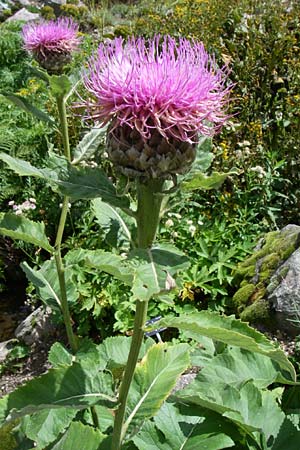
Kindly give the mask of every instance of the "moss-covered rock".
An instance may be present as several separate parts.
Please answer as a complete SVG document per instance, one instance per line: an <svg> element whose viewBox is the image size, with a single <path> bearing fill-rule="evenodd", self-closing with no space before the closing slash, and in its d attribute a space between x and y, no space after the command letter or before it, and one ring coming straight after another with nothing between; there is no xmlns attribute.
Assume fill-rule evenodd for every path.
<svg viewBox="0 0 300 450"><path fill-rule="evenodd" d="M242 313L240 314L240 318L244 321L246 321L254 324L257 323L268 322L270 319L270 307L268 301L267 301L263 299L258 300L252 304L246 307Z"/></svg>
<svg viewBox="0 0 300 450"><path fill-rule="evenodd" d="M299 248L300 242L300 227L295 225L288 225L280 231L271 232L261 239L251 255L239 264L234 271L234 275L233 282L237 290L233 297L233 304L238 315L244 320L254 323L270 321L272 317L272 313L268 299L268 294L278 287L279 283L284 278L287 269L283 266L281 272L280 268L291 255ZM275 271L278 275L274 278Z"/></svg>
<svg viewBox="0 0 300 450"><path fill-rule="evenodd" d="M247 304L252 295L255 291L256 288L254 284L248 283L242 287L234 294L233 299L232 299L234 304L238 309L242 306Z"/></svg>

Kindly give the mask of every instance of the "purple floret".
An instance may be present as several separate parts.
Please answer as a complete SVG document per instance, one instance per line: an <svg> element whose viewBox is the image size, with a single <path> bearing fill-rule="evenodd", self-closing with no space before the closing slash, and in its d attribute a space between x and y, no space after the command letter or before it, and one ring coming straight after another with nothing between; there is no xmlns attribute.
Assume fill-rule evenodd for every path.
<svg viewBox="0 0 300 450"><path fill-rule="evenodd" d="M152 39L130 37L125 41L121 38L116 38L109 42L100 44L97 54L92 57L83 78L85 87L90 95L89 100L84 100L82 105L88 109L88 118L95 120L102 126L112 121L112 130L125 125L137 130L145 141L151 138L153 130L157 130L165 138L174 138L181 141L196 142L198 134L211 136L220 130L229 116L224 112L231 87L227 85L228 69L218 67L213 57L208 55L202 43L181 38L178 43L170 36L163 37L156 36Z"/></svg>

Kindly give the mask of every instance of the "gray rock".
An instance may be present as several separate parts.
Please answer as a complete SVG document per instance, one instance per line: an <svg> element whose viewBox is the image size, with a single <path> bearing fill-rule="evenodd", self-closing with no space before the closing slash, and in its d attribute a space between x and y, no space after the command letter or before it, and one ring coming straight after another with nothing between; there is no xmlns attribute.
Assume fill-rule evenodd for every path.
<svg viewBox="0 0 300 450"><path fill-rule="evenodd" d="M0 363L4 362L10 352L14 346L16 341L15 339L9 339L11 340L4 341L0 343Z"/></svg>
<svg viewBox="0 0 300 450"><path fill-rule="evenodd" d="M263 325L272 329L277 329L287 332L291 335L300 334L300 226L291 224L276 232L267 233L258 243L252 254L239 264L235 270L234 280L239 286L233 297L233 303L240 318L252 324ZM290 322L298 318L298 323Z"/></svg>
<svg viewBox="0 0 300 450"><path fill-rule="evenodd" d="M56 16L59 16L61 12L60 6L61 8L61 6L66 4L68 2L65 0L46 0L44 3L44 5L52 7Z"/></svg>
<svg viewBox="0 0 300 450"><path fill-rule="evenodd" d="M30 0L18 0L19 4L24 7L28 6L32 5L31 4Z"/></svg>
<svg viewBox="0 0 300 450"><path fill-rule="evenodd" d="M271 307L275 313L276 319L281 328L290 334L300 334L300 249L297 249L276 271L272 277L271 277L269 285L267 287L267 297ZM298 319L298 327L296 322L291 322Z"/></svg>
<svg viewBox="0 0 300 450"><path fill-rule="evenodd" d="M7 21L23 21L27 22L39 19L40 17L40 15L36 13L32 13L25 8L22 8L13 15L6 20Z"/></svg>
<svg viewBox="0 0 300 450"><path fill-rule="evenodd" d="M16 338L24 342L25 344L30 345L37 342L50 335L52 335L55 330L55 328L51 321L51 311L49 308L45 308L41 306L27 317L24 321L22 321L16 329L15 334Z"/></svg>

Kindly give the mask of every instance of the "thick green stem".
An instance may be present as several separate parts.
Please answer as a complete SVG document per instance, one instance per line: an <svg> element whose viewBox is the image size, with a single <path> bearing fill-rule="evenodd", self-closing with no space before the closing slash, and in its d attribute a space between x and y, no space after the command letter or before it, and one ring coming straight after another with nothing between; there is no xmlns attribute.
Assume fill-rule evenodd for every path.
<svg viewBox="0 0 300 450"><path fill-rule="evenodd" d="M129 391L132 381L144 335L144 326L147 318L148 302L137 300L136 307L133 334L128 359L121 384L119 394L119 406L116 412L112 441L111 450L120 450L126 432L126 428L124 424L127 401ZM137 188L138 205L136 218L137 222L138 241L137 243L139 248L151 248L153 242L155 238L159 222L161 205L163 197L161 193L163 185L163 180L149 180L145 182L137 181Z"/></svg>
<svg viewBox="0 0 300 450"><path fill-rule="evenodd" d="M137 211L137 219L138 247L141 248L151 248L153 242L155 238L159 222L161 206L163 196L162 192L163 180L157 179L155 180L149 180L146 182L137 181L138 206Z"/></svg>
<svg viewBox="0 0 300 450"><path fill-rule="evenodd" d="M148 302L137 301L133 333L131 345L127 362L119 394L119 406L116 413L112 441L112 450L120 450L125 431L123 427L128 394L138 358L144 335L144 325L146 321L148 305Z"/></svg>

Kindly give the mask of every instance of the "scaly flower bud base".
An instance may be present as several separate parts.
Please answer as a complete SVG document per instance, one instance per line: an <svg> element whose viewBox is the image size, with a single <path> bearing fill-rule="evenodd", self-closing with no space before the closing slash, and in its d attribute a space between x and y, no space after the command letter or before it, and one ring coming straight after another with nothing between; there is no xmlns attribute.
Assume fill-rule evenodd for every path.
<svg viewBox="0 0 300 450"><path fill-rule="evenodd" d="M71 53L67 52L47 52L43 53L33 53L36 60L40 65L42 67L50 74L56 74L58 75L62 73L64 66L70 63L72 59Z"/></svg>
<svg viewBox="0 0 300 450"><path fill-rule="evenodd" d="M192 144L188 142L183 142L171 137L167 141L155 128L151 132L151 136L149 140L145 141L136 129L132 129L127 125L117 127L110 132L107 139L109 157L118 170L130 178L137 178L135 177L170 179L173 175L186 173L190 168L196 156L196 144Z"/></svg>

